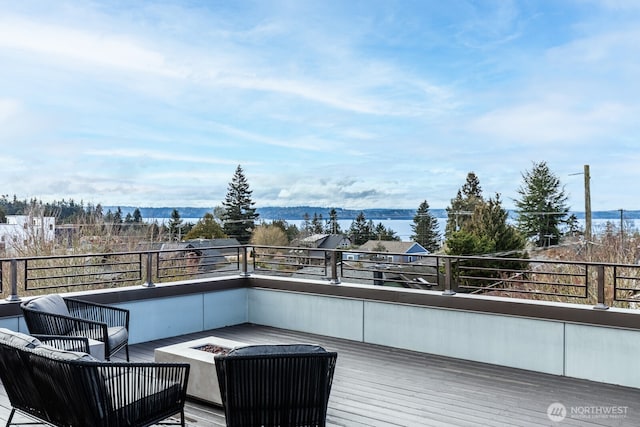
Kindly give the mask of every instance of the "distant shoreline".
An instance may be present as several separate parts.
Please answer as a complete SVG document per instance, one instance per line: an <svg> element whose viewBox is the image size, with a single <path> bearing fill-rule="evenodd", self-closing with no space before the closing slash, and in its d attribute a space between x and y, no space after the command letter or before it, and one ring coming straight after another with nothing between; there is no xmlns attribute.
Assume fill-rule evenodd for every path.
<svg viewBox="0 0 640 427"><path fill-rule="evenodd" d="M361 209L357 210L351 209L316 207L308 206L301 206L297 207L272 207L256 208L256 212L264 219L303 220L306 213L312 219L314 215L322 215L322 219L328 219L330 210L335 209L339 220L351 220L356 218L360 212L364 213L367 220L412 220L415 214L416 209L395 209L391 208L371 209ZM201 218L207 213L212 213L214 208L178 207L148 207L120 206L121 212L125 215L139 209L143 218L169 218L175 208L182 218ZM592 219L610 220L620 220L620 209L604 211L592 211ZM623 210L623 219L640 219L640 210ZM447 218L446 209L430 209L429 212L436 218ZM570 211L569 214L574 214L579 219L585 219L585 214L581 211ZM118 206L103 206L103 213L109 210L113 212L117 210ZM514 210L508 210L510 218L516 218L518 213Z"/></svg>

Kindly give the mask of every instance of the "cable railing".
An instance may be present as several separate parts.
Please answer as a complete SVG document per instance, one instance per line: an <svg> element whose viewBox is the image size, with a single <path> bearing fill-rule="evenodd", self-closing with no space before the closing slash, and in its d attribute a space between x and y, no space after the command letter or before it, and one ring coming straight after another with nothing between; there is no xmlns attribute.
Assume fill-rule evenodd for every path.
<svg viewBox="0 0 640 427"><path fill-rule="evenodd" d="M215 277L255 274L296 278L302 280L322 280L329 284L354 283L441 292L447 296L462 293L524 299L556 301L589 304L602 309L612 306L635 308L640 299L640 265L634 265L497 257L433 255L359 251L355 249L331 249L276 246L240 245L236 246L219 246L89 254L6 258L0 259L0 291L7 300L18 300L22 297L52 292L100 289L136 285L151 287L158 283Z"/></svg>

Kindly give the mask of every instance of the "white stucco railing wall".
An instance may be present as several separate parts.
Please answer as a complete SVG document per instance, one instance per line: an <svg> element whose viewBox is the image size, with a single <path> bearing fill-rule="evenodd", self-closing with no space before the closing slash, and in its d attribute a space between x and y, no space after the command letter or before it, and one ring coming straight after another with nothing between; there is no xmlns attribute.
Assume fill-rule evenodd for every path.
<svg viewBox="0 0 640 427"><path fill-rule="evenodd" d="M117 305L131 311L130 340L132 344L250 322L257 324L329 336L463 359L640 388L640 371L633 369L640 353L640 331L616 328L469 311L430 307L317 294L259 288L239 288L227 290L133 301ZM23 317L0 318L0 327L28 332Z"/></svg>

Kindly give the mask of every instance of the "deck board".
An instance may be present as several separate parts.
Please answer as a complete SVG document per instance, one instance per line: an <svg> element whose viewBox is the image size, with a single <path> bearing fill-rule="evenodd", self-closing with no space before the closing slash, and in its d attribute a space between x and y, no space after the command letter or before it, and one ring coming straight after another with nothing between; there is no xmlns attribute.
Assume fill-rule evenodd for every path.
<svg viewBox="0 0 640 427"><path fill-rule="evenodd" d="M158 347L213 335L232 340L254 344L305 342L319 344L329 350L338 352L338 360L329 405L327 420L329 426L474 426L517 426L522 427L545 426L640 426L640 390L636 389L468 361L280 329L246 324L133 345L129 348L132 361L153 361L153 350ZM567 418L560 423L551 422L546 413L549 404L561 401L567 408L620 406L628 408L625 418ZM187 425L194 427L225 426L223 412L220 408L190 400L186 406ZM0 423L5 423L10 411L10 404L3 389L0 393Z"/></svg>

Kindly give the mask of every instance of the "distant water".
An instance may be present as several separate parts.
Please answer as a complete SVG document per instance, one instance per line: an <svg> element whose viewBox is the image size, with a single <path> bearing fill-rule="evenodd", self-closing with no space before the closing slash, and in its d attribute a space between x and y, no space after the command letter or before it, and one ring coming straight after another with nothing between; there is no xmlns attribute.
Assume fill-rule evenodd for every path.
<svg viewBox="0 0 640 427"><path fill-rule="evenodd" d="M402 241L410 241L413 234L412 225L414 224L412 220L407 219L403 220L395 219L373 219L374 226L381 223L387 228L393 230ZM620 226L620 221L612 219L592 219L593 234L597 234L602 233L605 229L608 221L618 230ZM630 232L638 231L640 224L640 219L624 219L623 224L625 231ZM446 226L447 218L436 218L438 223L438 230L442 238ZM341 230L345 233L349 228L353 222L352 218L347 220L338 220ZM144 218L145 222L151 222L156 221L160 224L167 224L171 218L154 218L148 219ZM304 222L303 220L288 220L284 220L289 224L293 224L300 228ZM183 223L196 223L202 218L182 218ZM578 219L578 223L581 228L584 228L584 219ZM260 218L260 220L270 224L271 219Z"/></svg>
<svg viewBox="0 0 640 427"><path fill-rule="evenodd" d="M381 223L387 228L393 230L402 241L410 241L411 237L414 233L412 229L413 220L406 220L388 219L386 220L373 220L374 225ZM600 234L606 229L606 225L609 221L616 229L620 230L620 221L611 219L592 219L592 232L595 234ZM625 232L633 232L638 231L640 224L640 219L624 219L623 224ZM436 218L438 223L438 229L442 239L446 228L447 218ZM354 220L337 220L343 232L347 231ZM290 224L294 224L300 228L305 221L299 220L285 220ZM579 228L585 229L584 219L578 219ZM272 221L269 219L262 219L267 223Z"/></svg>

